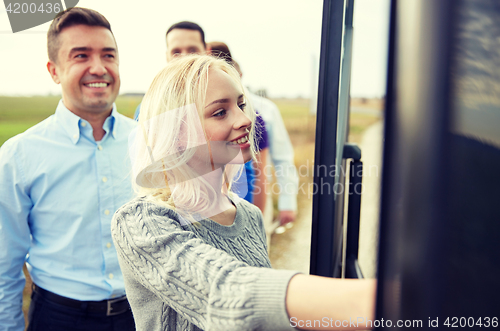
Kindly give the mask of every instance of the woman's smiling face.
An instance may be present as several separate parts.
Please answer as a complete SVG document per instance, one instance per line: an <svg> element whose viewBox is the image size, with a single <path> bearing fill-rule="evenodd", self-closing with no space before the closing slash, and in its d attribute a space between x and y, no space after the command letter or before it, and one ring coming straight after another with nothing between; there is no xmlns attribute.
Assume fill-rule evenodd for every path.
<svg viewBox="0 0 500 331"><path fill-rule="evenodd" d="M210 145L212 161L213 164L241 163L250 160L251 156L251 152L248 131L250 130L252 122L243 110L245 107L245 101L243 92L240 86L226 73L219 69L211 69L209 73L207 90L204 109L200 112L203 117L203 125L206 137ZM241 150L241 157L235 159Z"/></svg>

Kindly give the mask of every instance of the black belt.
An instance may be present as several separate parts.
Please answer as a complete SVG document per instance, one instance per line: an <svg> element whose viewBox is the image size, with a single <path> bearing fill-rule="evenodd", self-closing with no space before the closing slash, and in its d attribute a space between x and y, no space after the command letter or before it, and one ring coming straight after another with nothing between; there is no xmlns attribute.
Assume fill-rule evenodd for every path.
<svg viewBox="0 0 500 331"><path fill-rule="evenodd" d="M49 301L72 308L87 311L85 312L94 313L110 316L121 314L131 309L126 296L124 296L114 299L99 301L81 301L61 296L41 288L33 283L33 290L35 294Z"/></svg>

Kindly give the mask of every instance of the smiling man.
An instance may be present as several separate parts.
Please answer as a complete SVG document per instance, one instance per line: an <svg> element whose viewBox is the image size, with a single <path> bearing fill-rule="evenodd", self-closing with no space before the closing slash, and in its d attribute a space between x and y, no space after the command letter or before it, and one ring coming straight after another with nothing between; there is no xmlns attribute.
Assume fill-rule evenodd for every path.
<svg viewBox="0 0 500 331"><path fill-rule="evenodd" d="M104 16L90 9L72 8L58 15L48 30L48 70L54 82L62 86L62 99L53 115L25 132L7 141L0 149L0 295L0 330L24 330L24 321L21 307L25 281L22 270L25 261L34 284L29 314L29 330L135 330L134 321L125 293L123 279L110 233L110 222L116 209L133 197L129 177L130 167L126 152L129 132L134 128L135 122L118 113L114 104L120 86L118 50L110 25Z"/></svg>

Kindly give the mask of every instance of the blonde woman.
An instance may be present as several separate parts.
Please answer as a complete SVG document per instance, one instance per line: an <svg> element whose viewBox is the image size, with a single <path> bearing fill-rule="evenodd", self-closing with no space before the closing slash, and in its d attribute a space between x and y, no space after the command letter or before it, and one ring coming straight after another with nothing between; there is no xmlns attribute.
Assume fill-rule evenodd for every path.
<svg viewBox="0 0 500 331"><path fill-rule="evenodd" d="M130 138L130 152L133 164L133 177L138 196L116 212L112 224L112 232L124 277L127 292L138 330L290 330L295 326L307 329L352 329L352 325L341 324L350 319L373 319L375 282L367 280L342 280L302 275L292 271L272 269L267 254L261 210L231 193L231 184L234 178L240 175L243 164L254 156L254 113L245 96L238 74L235 69L224 61L208 56L184 56L170 63L155 78L144 99L137 132ZM368 329L363 323L358 329Z"/></svg>

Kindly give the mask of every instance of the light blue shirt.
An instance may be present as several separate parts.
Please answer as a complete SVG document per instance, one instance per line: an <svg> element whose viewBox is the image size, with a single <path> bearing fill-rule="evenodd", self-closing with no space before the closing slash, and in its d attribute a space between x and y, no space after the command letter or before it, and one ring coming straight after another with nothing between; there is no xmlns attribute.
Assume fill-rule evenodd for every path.
<svg viewBox="0 0 500 331"><path fill-rule="evenodd" d="M101 141L95 142L90 123L73 114L60 101L55 114L25 132L10 139L0 149L0 330L24 330L24 321L21 309L23 288L25 283L22 268L25 260L34 283L47 290L72 299L97 301L125 295L123 279L110 231L110 223L115 210L131 199L133 195L130 180L130 163L127 152L128 136L136 122L118 113L115 106L103 126L106 133Z"/></svg>

